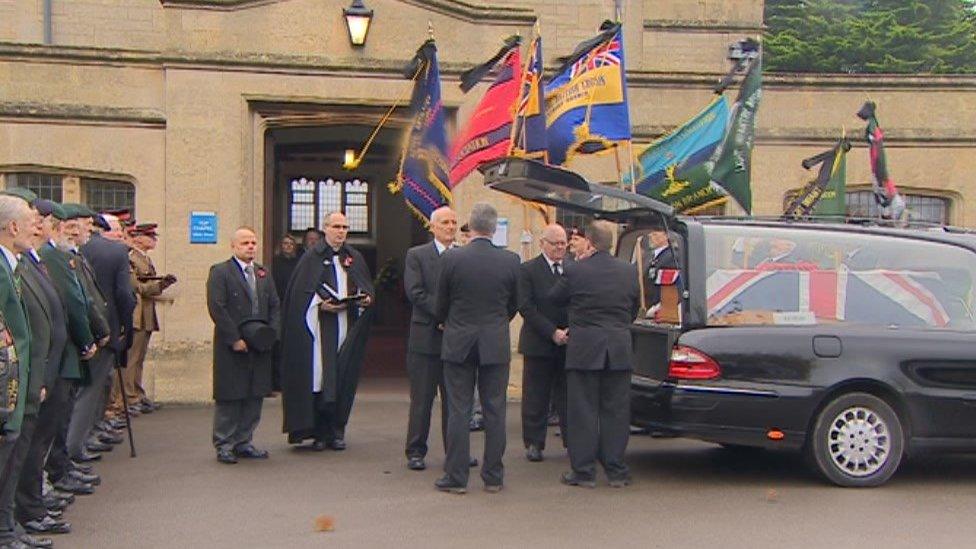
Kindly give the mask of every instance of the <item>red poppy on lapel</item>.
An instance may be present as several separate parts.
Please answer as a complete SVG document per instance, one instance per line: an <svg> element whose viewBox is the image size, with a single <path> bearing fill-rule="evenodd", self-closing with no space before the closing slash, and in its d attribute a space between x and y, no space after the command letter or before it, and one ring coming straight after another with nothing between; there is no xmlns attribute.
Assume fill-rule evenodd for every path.
<svg viewBox="0 0 976 549"><path fill-rule="evenodd" d="M353 258L352 256L348 256L343 259L342 264L345 268L349 268L353 263Z"/></svg>
<svg viewBox="0 0 976 549"><path fill-rule="evenodd" d="M265 268L260 267L256 270L256 274L258 278L264 278L267 276L267 272Z"/></svg>
<svg viewBox="0 0 976 549"><path fill-rule="evenodd" d="M75 269L76 267L76 265L74 259L69 259L68 262L69 266L71 269Z"/></svg>

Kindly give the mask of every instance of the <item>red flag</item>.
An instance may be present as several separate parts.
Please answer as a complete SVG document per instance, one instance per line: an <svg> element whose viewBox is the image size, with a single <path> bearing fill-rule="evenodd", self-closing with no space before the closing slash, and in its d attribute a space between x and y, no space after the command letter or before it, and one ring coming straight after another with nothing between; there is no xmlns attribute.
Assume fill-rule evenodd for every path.
<svg viewBox="0 0 976 549"><path fill-rule="evenodd" d="M519 49L515 46L501 62L499 74L475 109L473 114L462 129L452 145L450 155L451 160L450 179L452 188L480 164L506 156L510 150L515 101L518 99L521 76L521 58Z"/></svg>

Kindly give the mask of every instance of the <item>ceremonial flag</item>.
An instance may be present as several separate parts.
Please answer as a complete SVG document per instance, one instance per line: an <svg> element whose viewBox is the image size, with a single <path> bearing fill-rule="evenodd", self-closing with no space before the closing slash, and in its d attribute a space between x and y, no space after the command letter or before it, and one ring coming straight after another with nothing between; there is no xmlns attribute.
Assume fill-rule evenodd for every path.
<svg viewBox="0 0 976 549"><path fill-rule="evenodd" d="M440 80L434 40L430 39L421 46L405 72L406 76L415 78L415 85L411 99L412 123L408 130L407 139L396 180L389 185L391 192L402 192L408 207L427 224L434 209L451 203L452 197L449 186L446 136L440 90Z"/></svg>
<svg viewBox="0 0 976 549"><path fill-rule="evenodd" d="M722 141L728 127L730 110L726 98L719 96L710 105L690 120L666 136L653 143L639 155L635 169L637 182L636 191L669 204L679 211L687 211L724 197L724 193L710 184L711 179L706 164ZM628 187L631 183L629 174L625 174L623 184Z"/></svg>
<svg viewBox="0 0 976 549"><path fill-rule="evenodd" d="M610 149L618 142L631 140L631 131L628 108L622 30L620 23L604 22L598 36L580 44L559 69L556 74L545 86L548 152L549 162L554 165L562 165L575 154L592 154Z"/></svg>
<svg viewBox="0 0 976 549"><path fill-rule="evenodd" d="M547 159L546 121L544 92L542 81L543 69L541 37L537 34L530 44L529 50L530 54L524 71L522 87L516 109L514 140L512 154L518 156Z"/></svg>
<svg viewBox="0 0 976 549"><path fill-rule="evenodd" d="M821 215L842 216L846 214L846 154L852 146L846 139L841 139L832 149L802 161L802 166L807 169L820 165L817 178L810 182L794 197L784 213L784 217L798 218L812 214Z"/></svg>
<svg viewBox="0 0 976 549"><path fill-rule="evenodd" d="M519 85L522 68L518 37L511 37L497 54L485 63L462 74L461 90L467 92L496 67L500 67L497 77L476 107L473 114L452 145L450 157L451 161L450 180L452 188L480 164L508 155L512 145L512 127L514 116L514 107L519 94Z"/></svg>
<svg viewBox="0 0 976 549"><path fill-rule="evenodd" d="M870 146L870 157L873 180L873 190L875 198L877 204L884 209L886 216L896 219L900 218L905 208L905 204L888 172L884 147L884 134L880 127L876 117L876 106L875 102L867 101L856 114L861 119L867 122L865 134Z"/></svg>
<svg viewBox="0 0 976 549"><path fill-rule="evenodd" d="M716 152L711 170L712 183L718 186L738 203L747 213L751 213L751 155L754 144L756 112L761 98L762 66L761 51L751 63L732 110L731 123L723 142Z"/></svg>

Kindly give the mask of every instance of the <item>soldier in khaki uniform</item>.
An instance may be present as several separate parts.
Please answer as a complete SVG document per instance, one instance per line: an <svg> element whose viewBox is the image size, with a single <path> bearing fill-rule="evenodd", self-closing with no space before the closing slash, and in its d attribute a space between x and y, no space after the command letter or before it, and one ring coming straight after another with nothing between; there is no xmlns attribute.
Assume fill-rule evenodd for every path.
<svg viewBox="0 0 976 549"><path fill-rule="evenodd" d="M144 361L152 333L159 330L159 326L156 311L156 300L167 287L175 283L176 279L173 275L158 276L149 254L157 245L156 223L138 224L129 231L131 248L129 254L130 264L132 268L131 279L136 295L136 307L133 314L133 333L132 344L128 354L127 366L123 373L128 405L140 413L150 413L156 408L148 397L142 385Z"/></svg>

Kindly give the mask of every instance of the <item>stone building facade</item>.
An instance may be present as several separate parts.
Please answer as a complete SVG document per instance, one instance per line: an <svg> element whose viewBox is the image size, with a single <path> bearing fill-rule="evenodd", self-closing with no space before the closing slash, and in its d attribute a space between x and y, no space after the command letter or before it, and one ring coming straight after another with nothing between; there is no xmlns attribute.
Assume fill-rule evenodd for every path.
<svg viewBox="0 0 976 549"><path fill-rule="evenodd" d="M615 13L612 0L366 0L375 13L365 47L351 47L342 13L349 0L0 0L0 185L29 185L56 199L85 201L95 206L132 205L139 220L159 222L162 236L154 258L159 269L179 277L173 304L164 306L163 332L155 340L156 390L162 398L208 399L210 322L206 315L204 285L209 265L228 256L227 240L236 226L251 225L263 236L266 257L281 234L312 224L327 209L338 206L358 213L358 231L353 237L374 267L395 274L406 248L424 238L424 231L385 187L396 169L404 109L397 109L357 173L339 168L345 149L358 149L382 115L410 92L399 71L432 28L439 47L445 103L453 123L465 119L484 87L464 96L456 85L461 71L487 58L510 33L529 37L538 18L549 66ZM865 76L766 74L754 158L755 214L780 213L785 194L811 176L800 167L800 160L828 147L843 131L858 135L864 126L853 114L868 97L880 103L879 117L888 134L890 170L915 207L927 216L960 225L976 224L976 206L966 198L976 184L976 78L947 76ZM712 86L727 68L726 53L729 43L762 33L762 0L625 0L623 6L631 116L638 148L683 122L709 102ZM475 176L458 187L455 200L462 213L479 198L493 201L509 221L509 247L527 256L538 252L533 242L520 243L524 231L537 231L542 222L512 200L484 190ZM386 303L376 338L377 352L402 350L403 300L395 283L385 290ZM190 243L190 215L202 211L217 214L218 244ZM848 180L854 191L869 184L866 150L861 145L849 157ZM575 167L600 178L613 178L613 160L597 158Z"/></svg>

